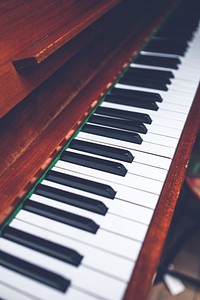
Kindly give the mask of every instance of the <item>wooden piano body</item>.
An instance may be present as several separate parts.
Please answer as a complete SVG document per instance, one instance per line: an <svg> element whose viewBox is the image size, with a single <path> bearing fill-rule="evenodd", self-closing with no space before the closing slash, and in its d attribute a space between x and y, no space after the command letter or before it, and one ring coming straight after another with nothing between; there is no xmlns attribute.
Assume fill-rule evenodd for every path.
<svg viewBox="0 0 200 300"><path fill-rule="evenodd" d="M0 155L0 223L2 227L7 223L24 198L40 177L53 161L62 148L72 137L124 68L156 29L175 5L174 1L122 1L116 0L104 1L60 1L21 1L10 0L0 2L0 46L1 52L0 59L1 63L0 86L0 134L1 142ZM125 295L123 299L145 299L153 280L176 203L184 177L193 144L199 127L200 113L199 103L200 95L198 91L189 115L156 209L154 216Z"/></svg>

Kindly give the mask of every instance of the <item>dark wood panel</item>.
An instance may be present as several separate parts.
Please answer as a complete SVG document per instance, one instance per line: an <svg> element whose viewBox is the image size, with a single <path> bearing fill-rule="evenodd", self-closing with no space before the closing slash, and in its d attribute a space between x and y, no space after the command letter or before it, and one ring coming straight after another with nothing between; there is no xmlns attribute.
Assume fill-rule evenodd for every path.
<svg viewBox="0 0 200 300"><path fill-rule="evenodd" d="M85 1L74 1L34 1L30 12L30 5L20 5L21 10L19 14L21 19L22 17L29 15L28 23L24 24L24 22L21 26L30 25L30 20L35 33L37 33L37 37L34 37L35 42L31 36L31 41L26 41L27 48L24 50L20 44L21 51L13 59L14 66L18 69L24 68L36 64L40 63L65 44L91 24L103 15L114 6L120 2L120 0L101 1L93 1L89 0ZM37 11L37 18L34 16ZM30 31L28 27L28 32L30 35Z"/></svg>
<svg viewBox="0 0 200 300"><path fill-rule="evenodd" d="M86 44L95 34L95 28L89 33L81 35L79 42L75 39L72 43L73 37L80 33L119 2L121 0L99 1L76 1L72 0L68 1L57 1L49 0L41 1L37 0L32 2L20 0L21 1L11 0L0 2L0 45L1 51L0 62L1 66L0 81L0 118L4 115L31 92L43 82L56 70L80 49L80 45ZM43 61L42 66L35 69L30 69L25 72L17 72L12 63L17 57L24 58L28 58L28 61L21 60L21 64L17 67L24 66L26 63L31 64ZM71 41L66 49L63 45L69 40ZM99 23L99 29L104 27L103 23ZM59 53L55 53L56 49ZM48 62L46 62L48 56Z"/></svg>

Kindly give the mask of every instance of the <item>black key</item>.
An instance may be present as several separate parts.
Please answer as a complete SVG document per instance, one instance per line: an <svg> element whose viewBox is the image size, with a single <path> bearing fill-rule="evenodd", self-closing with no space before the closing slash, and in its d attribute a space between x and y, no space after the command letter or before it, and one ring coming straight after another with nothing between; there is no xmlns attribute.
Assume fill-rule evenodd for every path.
<svg viewBox="0 0 200 300"><path fill-rule="evenodd" d="M149 115L147 114L135 112L127 111L118 109L103 107L99 106L96 110L95 113L99 114L100 115L105 115L109 116L114 117L125 119L143 123L150 124L152 123L152 121Z"/></svg>
<svg viewBox="0 0 200 300"><path fill-rule="evenodd" d="M119 81L119 83L126 84L128 85L142 87L154 89L167 91L168 89L168 88L165 82L164 83L159 80L153 80L149 78L138 78L140 77L135 78L129 77L129 76L125 74Z"/></svg>
<svg viewBox="0 0 200 300"><path fill-rule="evenodd" d="M13 271L21 274L34 280L51 287L64 293L68 288L70 285L70 280L67 279L57 274L40 267L21 259L6 253L0 250L0 265Z"/></svg>
<svg viewBox="0 0 200 300"><path fill-rule="evenodd" d="M131 131L145 134L147 132L147 128L146 127L143 123L125 119L111 117L95 115L93 115L89 118L88 122L90 123L99 124L110 127L123 129Z"/></svg>
<svg viewBox="0 0 200 300"><path fill-rule="evenodd" d="M119 140L126 141L138 144L140 144L142 143L142 139L139 134L127 131L123 131L116 129L103 127L94 125L86 124L85 124L82 129L82 131L93 134L111 138Z"/></svg>
<svg viewBox="0 0 200 300"><path fill-rule="evenodd" d="M175 25L171 26L166 25L164 24L154 35L155 38L170 39L178 40L182 42L188 42L192 39L193 35L191 32L179 27L175 28Z"/></svg>
<svg viewBox="0 0 200 300"><path fill-rule="evenodd" d="M187 44L185 41L181 41L176 39L168 38L157 38L153 37L145 47L143 50L146 51L154 52L158 52L162 53L179 55L183 56L184 55L187 48Z"/></svg>
<svg viewBox="0 0 200 300"><path fill-rule="evenodd" d="M52 187L47 186L42 184L38 184L34 192L34 193L49 198L47 199L52 199L63 203L77 207L83 209L97 213L101 215L105 215L108 209L103 202L96 200L80 195L65 191Z"/></svg>
<svg viewBox="0 0 200 300"><path fill-rule="evenodd" d="M70 144L69 148L70 148L82 151L89 153L91 153L110 158L114 159L131 163L132 162L134 158L131 152L127 150L122 149L95 143L91 142L84 141L76 139L74 139Z"/></svg>
<svg viewBox="0 0 200 300"><path fill-rule="evenodd" d="M45 179L46 179L53 182L81 190L101 196L111 199L114 199L116 193L111 186L93 181L66 174L61 173L50 170L46 175Z"/></svg>
<svg viewBox="0 0 200 300"><path fill-rule="evenodd" d="M134 63L147 65L163 67L174 69L178 69L178 65L180 64L180 60L178 58L170 57L165 57L149 55L141 55L141 54L135 59Z"/></svg>
<svg viewBox="0 0 200 300"><path fill-rule="evenodd" d="M26 247L30 248L39 252L63 261L70 264L75 266L79 266L83 257L77 252L69 248L60 245L50 241L44 239L33 235L14 228L10 227L7 226L3 232L3 237L14 242L22 245Z"/></svg>
<svg viewBox="0 0 200 300"><path fill-rule="evenodd" d="M24 202L23 209L25 210L42 216L68 225L94 234L96 233L99 227L93 220L68 212L46 205L32 201L33 200L27 200Z"/></svg>
<svg viewBox="0 0 200 300"><path fill-rule="evenodd" d="M72 152L68 151L64 151L66 152L63 152L60 158L60 160L73 163L79 165L94 169L121 176L125 176L127 172L127 169L121 163L109 161L104 159L93 157L86 155Z"/></svg>
<svg viewBox="0 0 200 300"><path fill-rule="evenodd" d="M124 75L124 78L137 79L142 80L142 78L145 82L147 81L148 83L148 81L152 83L156 83L165 84L163 85L171 84L170 78L168 77L161 76L157 75L149 75L148 73L144 72L143 73L145 74L142 74L142 72L138 74L134 72L132 72L132 69L137 69L136 68L132 68L131 70L127 71Z"/></svg>
<svg viewBox="0 0 200 300"><path fill-rule="evenodd" d="M143 70L139 68L133 67L126 72L125 72L123 76L126 78L137 79L142 80L143 78L146 82L148 80L153 83L153 82L163 84L171 84L170 77L168 77L164 73L162 77L160 74L154 73L153 75L152 71L151 74L149 74L149 73L145 71L148 70L144 68ZM133 70L142 70L142 72L135 71ZM155 71L157 71L156 69Z"/></svg>
<svg viewBox="0 0 200 300"><path fill-rule="evenodd" d="M104 101L112 103L125 105L135 107L143 108L156 111L158 110L158 106L155 101L151 101L148 99L140 99L128 97L120 96L111 95L111 94L105 97Z"/></svg>
<svg viewBox="0 0 200 300"><path fill-rule="evenodd" d="M110 95L121 96L128 98L134 99L136 100L140 100L152 102L162 102L163 100L160 94L152 92L148 92L132 90L117 88L112 88L110 92L109 93Z"/></svg>
<svg viewBox="0 0 200 300"><path fill-rule="evenodd" d="M137 75L154 78L155 79L165 79L166 81L166 83L170 83L170 78L174 78L174 76L172 72L170 71L162 70L158 70L143 68L135 67L131 67L124 73L130 76L133 75Z"/></svg>

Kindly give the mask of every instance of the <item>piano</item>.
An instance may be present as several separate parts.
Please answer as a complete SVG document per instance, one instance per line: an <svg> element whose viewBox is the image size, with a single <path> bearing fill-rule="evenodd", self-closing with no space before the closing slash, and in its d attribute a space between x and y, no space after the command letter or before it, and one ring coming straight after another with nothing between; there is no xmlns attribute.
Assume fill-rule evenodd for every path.
<svg viewBox="0 0 200 300"><path fill-rule="evenodd" d="M1 73L0 78L0 136L1 140L0 155L0 298L10 300L46 299L101 300L141 300L146 299L156 274L163 247L180 191L200 122L200 102L199 77L200 57L199 0L170 1L120 0L99 1L53 0L35 1L9 0L0 2Z"/></svg>

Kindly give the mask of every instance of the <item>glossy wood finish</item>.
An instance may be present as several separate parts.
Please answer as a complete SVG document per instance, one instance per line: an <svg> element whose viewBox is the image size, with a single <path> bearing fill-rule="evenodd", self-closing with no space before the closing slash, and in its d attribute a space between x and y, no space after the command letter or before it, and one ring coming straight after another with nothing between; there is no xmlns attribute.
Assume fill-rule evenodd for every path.
<svg viewBox="0 0 200 300"><path fill-rule="evenodd" d="M1 69L0 76L0 118L4 115L31 92L43 82L56 70L85 44L91 39L91 32L94 38L95 30L82 35L79 40L72 41L74 37L80 33L109 10L120 2L119 0L99 1L94 1L90 0L84 1L62 0L46 0L42 1L38 0L32 1L12 0L0 1L0 47L1 51L0 60ZM23 72L17 72L13 64L13 60L15 65L19 69L28 66L43 62L39 67ZM66 48L65 43L70 40L70 43ZM100 28L103 26L101 22ZM54 52L60 49L57 53Z"/></svg>
<svg viewBox="0 0 200 300"><path fill-rule="evenodd" d="M24 45L25 49L24 50L20 44L21 52L12 60L16 69L20 69L41 63L43 61L53 53L60 48L99 18L115 5L121 1L119 0L106 1L104 0L100 2L98 1L67 1L34 1L30 11L30 5L21 5L20 18L24 18L28 16L34 20L30 25L30 20L28 20L28 24L23 22L22 26L26 26L28 25L34 28L34 33L37 33L37 36L31 36L31 40ZM26 28L27 32L30 37L30 28ZM37 12L37 18L35 18L35 12ZM18 29L20 33L22 31ZM19 23L17 19L17 24Z"/></svg>

